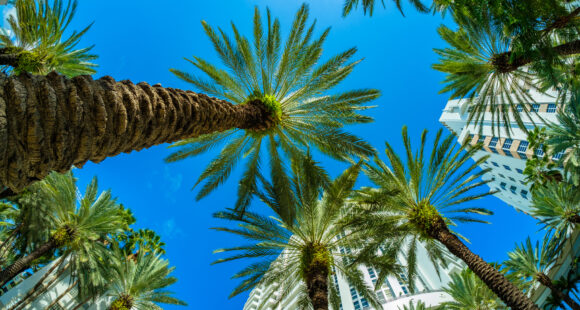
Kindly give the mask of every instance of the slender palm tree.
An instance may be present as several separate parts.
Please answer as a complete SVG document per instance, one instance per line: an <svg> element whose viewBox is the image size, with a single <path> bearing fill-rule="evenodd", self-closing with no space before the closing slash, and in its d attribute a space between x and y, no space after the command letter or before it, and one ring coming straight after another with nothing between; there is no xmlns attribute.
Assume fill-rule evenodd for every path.
<svg viewBox="0 0 580 310"><path fill-rule="evenodd" d="M109 308L111 310L138 310L163 309L157 304L186 305L186 303L172 296L172 292L166 290L166 288L175 283L178 279L169 275L174 271L174 267L169 267L169 262L161 258L160 254L140 252L132 259L127 258L124 251L115 251L112 264L109 267L111 274L110 278L112 282L108 287L107 296L113 298Z"/></svg>
<svg viewBox="0 0 580 310"><path fill-rule="evenodd" d="M420 300L415 303L414 301L410 301L408 305L404 305L401 309L401 307L398 307L399 310L426 310L431 309L431 307L427 307L423 301Z"/></svg>
<svg viewBox="0 0 580 310"><path fill-rule="evenodd" d="M30 267L33 261L46 254L58 250L63 256L70 255L72 268L89 279L86 281L95 281L99 278L91 271L92 267L100 261L100 250L104 250L104 246L101 241L106 239L109 235L117 233L123 228L124 224L118 213L119 206L111 196L110 191L106 191L98 195L98 190L96 177L89 184L82 199L77 199L77 190L73 176L71 172L64 174L53 173L38 185L43 204L48 207L44 216L45 223L40 229L48 232L48 236L43 243L37 243L36 247L27 255L20 258L11 265L0 271L0 285L3 285L15 276ZM35 210L31 212L38 212L43 210Z"/></svg>
<svg viewBox="0 0 580 310"><path fill-rule="evenodd" d="M469 269L465 269L460 273L450 273L451 281L443 290L452 297L453 301L445 302L441 304L441 309L456 310L493 310L506 309L501 302L496 297L492 291Z"/></svg>
<svg viewBox="0 0 580 310"><path fill-rule="evenodd" d="M36 74L47 74L51 71L55 71L70 77L82 74L94 74L96 65L90 62L98 57L89 53L93 46L77 49L78 44L82 36L90 29L90 25L79 32L74 31L69 35L64 35L76 12L77 0L52 0L52 5L50 0L19 0L14 3L16 15L10 15L7 21L9 29L3 29L0 33L0 64L11 73L18 74L24 72Z"/></svg>
<svg viewBox="0 0 580 310"><path fill-rule="evenodd" d="M533 193L530 214L539 219L542 224L547 228L554 231L556 237L564 239L570 236L580 222L580 190L576 187L570 184L563 182L550 182L536 188Z"/></svg>
<svg viewBox="0 0 580 310"><path fill-rule="evenodd" d="M230 142L199 178L207 181L199 196L204 196L226 179L241 156L249 156L240 188L239 208L247 205L248 195L255 183L255 174L260 164L261 143L276 144L290 157L299 156L309 146L335 158L344 159L350 156L370 156L375 152L369 144L342 129L344 125L371 122L372 118L359 114L360 110L369 108L365 103L378 97L379 90L362 89L333 94L327 92L347 77L360 61L350 61L357 49L353 48L321 62L322 47L329 30L314 39L314 26L306 28L309 8L305 5L298 11L288 38L283 46L279 21L269 15L265 27L257 9L254 20L254 39L251 44L234 29L235 38L219 37L215 30L204 23L206 31L228 70L219 69L198 57L190 61L210 77L211 82L177 70L172 71L203 91L220 99L192 92L140 83L136 85L128 81L118 82L107 76L95 81L87 75L69 79L54 72L45 76L20 75L0 78L0 148L7 152L0 152L0 184L17 192L32 182L43 178L51 171L66 172L72 165L81 166L88 161L99 162L107 157L160 144L182 140L177 146L180 150L167 159L172 161L201 153L226 140ZM273 161L280 160L273 154L269 154Z"/></svg>
<svg viewBox="0 0 580 310"><path fill-rule="evenodd" d="M360 5L361 5L363 9L363 13L366 15L368 11L369 16L372 16L376 5L377 5L378 1L374 0L345 0L343 7L343 18L349 14ZM408 0L408 2L416 8L420 12L428 12L429 8L419 0ZM398 10L403 14L403 12L401 0L393 0ZM386 3L382 0L380 2L384 8ZM440 0L434 0L434 3L445 2Z"/></svg>
<svg viewBox="0 0 580 310"><path fill-rule="evenodd" d="M458 223L485 222L471 215L489 215L493 213L483 208L471 206L459 207L460 204L476 200L493 193L488 191L484 186L487 182L479 178L489 170L477 170L478 166L486 160L485 156L471 163L469 162L477 150L465 144L460 147L455 146L453 136L442 137L442 129L436 134L433 148L430 155L425 155L425 146L427 142L427 130L423 131L419 150L414 151L406 127L402 127L406 162L399 157L389 143L386 143L386 153L392 168L376 157L373 165L367 165L366 174L378 189L365 189L366 198L359 202L367 209L357 215L358 221L353 222L357 229L366 230L372 242L379 243L386 238L381 228L386 224L397 223L398 235L406 235L410 245L401 247L400 251L413 247L416 242L427 243L427 249L438 249L436 244L440 242L449 252L464 261L471 270L501 299L513 309L538 309L524 294L492 266L471 251L449 227ZM408 261L415 265L416 261L412 251L407 250ZM393 195L393 190L399 193Z"/></svg>
<svg viewBox="0 0 580 310"><path fill-rule="evenodd" d="M560 256L560 243L548 233L543 239L542 244L538 240L534 246L529 237L527 239L525 243L516 246L515 250L508 253L509 259L504 263L506 267L510 268L513 273L520 277L528 280L532 279L549 288L553 294L566 303L570 307L575 310L580 310L580 305L567 295L557 288L547 274L551 268L555 265L557 260Z"/></svg>
<svg viewBox="0 0 580 310"><path fill-rule="evenodd" d="M350 61L357 49L351 48L321 63L322 47L329 33L329 27L318 37L314 37L315 23L308 26L307 21L309 14L308 6L304 4L297 12L290 32L283 49L281 39L279 20L273 20L268 9L266 16L267 23L263 25L261 14L256 7L254 17L254 38L250 40L240 35L233 24L234 39L229 38L222 29L214 29L204 22L203 26L216 51L229 71L222 70L198 57L187 60L207 76L209 80L177 70L171 71L201 91L227 100L241 106L256 100L263 102L270 112L270 118L264 123L264 127L253 130L230 129L181 141L171 146L180 148L166 160L172 162L205 152L220 144L227 143L219 154L198 178L196 185L205 180L204 186L197 195L198 199L204 197L226 180L241 158L248 156L239 189L239 199L235 207L242 210L249 204L250 194L255 188L258 168L263 162L264 144L276 145L287 158L303 157L307 148L316 148L323 153L336 159L343 160L352 156L370 157L374 151L371 146L359 138L343 131L342 127L346 124L366 123L373 119L358 113L366 108L363 104L379 96L379 91L371 89L353 90L330 95L328 91L344 80L360 61ZM283 161L277 152L267 154L270 161Z"/></svg>
<svg viewBox="0 0 580 310"><path fill-rule="evenodd" d="M214 229L235 234L250 240L248 244L230 248L216 250L215 253L231 253L228 257L215 261L221 263L239 259L258 259L232 277L243 279L230 295L234 296L258 286L266 287L270 295L264 297L264 304L258 306L265 309L265 301L275 298L277 305L298 287L299 308L312 309L338 309L340 303L337 284L332 277L345 276L361 297L365 299L374 307L381 307L371 287L365 284L362 272L354 262L358 246L363 242L359 234L343 230L340 224L341 218L348 207L346 201L356 181L361 164L352 166L331 182L324 172L308 157L292 164L293 177L290 181L273 174L271 183L264 180L264 192L257 194L263 202L273 210L278 217L268 217L252 212L246 212L242 218L236 210L215 213L216 218L238 222L238 228L219 227ZM369 265L376 268L382 274L401 271L401 266L397 264L393 255Z"/></svg>

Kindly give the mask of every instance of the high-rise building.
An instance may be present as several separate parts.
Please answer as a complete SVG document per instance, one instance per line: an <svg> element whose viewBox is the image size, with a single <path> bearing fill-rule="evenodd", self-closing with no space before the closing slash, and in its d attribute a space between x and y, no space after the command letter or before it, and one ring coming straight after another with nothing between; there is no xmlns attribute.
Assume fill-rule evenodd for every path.
<svg viewBox="0 0 580 310"><path fill-rule="evenodd" d="M467 139L473 145L479 142L483 144L483 148L475 154L474 159L479 159L486 155L491 155L481 167L482 169L491 168L491 172L485 175L484 180L492 180L489 184L490 188L497 191L496 196L518 210L528 213L530 205L531 196L529 186L525 184L525 177L523 173L527 159L532 158L534 152L540 157L545 155L542 148L532 150L529 146L529 142L526 133L518 127L515 121L511 124L512 131L510 137L506 135L504 127L500 124L492 130L491 113L485 112L483 125L467 122L469 113L469 101L458 99L448 101L439 120L447 128L457 136L459 142ZM544 126L545 122L557 122L556 113L560 106L556 104L556 92L539 93L531 89L529 93L536 103L530 104L516 104L516 109L521 113L524 109L537 112L537 114L531 113L531 119L522 114L522 119L527 129ZM554 154L553 159L560 159L563 154Z"/></svg>
<svg viewBox="0 0 580 310"><path fill-rule="evenodd" d="M452 262L445 268L441 266L435 267L431 262L423 246L419 246L417 256L418 268L417 272L418 276L415 285L415 293L410 293L408 280L405 273L398 276L389 276L375 293L378 300L382 305L382 309L388 309L397 310L407 305L411 302L416 303L421 300L428 306L436 306L443 302L452 300L450 296L441 290L451 281L449 274L456 272L460 272L465 265L449 254L448 260ZM277 310L297 309L298 293L301 287L297 286L275 306L280 295L277 291L271 294L273 288L258 286L251 293L243 309L248 310L264 309ZM340 273L333 270L332 279L338 288L341 301L340 309L332 310L368 310L372 309L367 301ZM374 288L379 274L374 268L362 266L360 268L364 276L366 284ZM404 256L398 258L401 264L406 264ZM340 251L350 251L346 248L341 248Z"/></svg>

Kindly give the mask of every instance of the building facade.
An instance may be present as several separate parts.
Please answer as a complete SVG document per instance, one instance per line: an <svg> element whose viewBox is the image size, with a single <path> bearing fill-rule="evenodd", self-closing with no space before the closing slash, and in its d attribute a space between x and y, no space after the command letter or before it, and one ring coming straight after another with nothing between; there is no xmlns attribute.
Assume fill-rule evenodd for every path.
<svg viewBox="0 0 580 310"><path fill-rule="evenodd" d="M425 248L419 244L417 256L418 267L415 293L410 293L409 284L405 273L398 276L389 276L375 293L378 300L382 305L382 309L399 310L413 302L423 301L427 306L435 306L447 301L452 301L451 297L442 290L451 280L449 274L456 272L460 272L465 265L449 254L448 259L451 263L445 268L441 266L435 267L428 258ZM258 286L251 293L243 309L248 310L264 309L269 310L282 310L299 309L296 305L298 301L298 291L300 287L296 286L278 305L274 306L278 296L275 292L272 296L268 287ZM341 301L340 309L332 310L368 310L372 309L367 300L361 296L357 290L340 273L333 270L332 280L338 288ZM364 276L366 284L371 287L375 287L378 275L378 271L371 267L359 266ZM405 258L401 256L399 260L401 264L406 264ZM349 250L346 248L340 248L341 253ZM264 299L271 296L268 300Z"/></svg>
<svg viewBox="0 0 580 310"><path fill-rule="evenodd" d="M484 115L484 120L482 125L467 122L469 113L468 101L458 99L448 101L439 120L447 128L457 136L459 141L468 140L471 145L482 143L483 147L474 156L475 161L486 155L490 156L481 167L482 169L491 168L490 172L484 176L484 180L490 180L489 187L497 192L495 196L522 212L529 213L531 197L529 186L525 184L525 177L523 173L526 165L526 160L530 158L535 154L541 157L545 155L541 147L533 151L529 146L529 142L526 133L518 127L515 121L511 124L512 132L509 138L501 124L492 130L491 113L487 112ZM536 103L530 104L518 104L516 108L520 113L525 109L538 113L532 114L530 118L523 114L522 119L526 128L530 130L536 127L545 126L545 122L557 122L556 113L560 107L556 102L556 92L539 93L530 89L530 94ZM553 160L561 158L562 154L554 154Z"/></svg>

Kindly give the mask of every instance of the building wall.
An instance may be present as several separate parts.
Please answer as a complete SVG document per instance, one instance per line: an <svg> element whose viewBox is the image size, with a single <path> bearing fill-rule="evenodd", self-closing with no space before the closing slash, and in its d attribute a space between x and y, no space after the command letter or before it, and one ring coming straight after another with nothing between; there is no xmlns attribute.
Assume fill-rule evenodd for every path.
<svg viewBox="0 0 580 310"><path fill-rule="evenodd" d="M458 141L467 141L472 145L482 143L484 147L473 156L476 160L486 155L491 156L480 168L491 168L491 171L482 179L491 181L489 185L491 189L498 192L494 195L521 212L529 213L530 199L529 186L525 184L524 172L526 160L532 158L535 151L538 156L543 156L543 150L532 150L527 140L527 134L518 127L514 120L511 124L512 131L510 137L506 135L504 126L492 128L491 116L489 112L484 113L484 120L482 125L472 123L468 125L469 103L465 100L449 100L446 105L440 118L440 122L453 133L457 136ZM523 115L522 120L526 128L532 130L535 126L542 127L547 123L557 123L556 113L560 106L555 103L557 93L551 92L543 94L530 90L530 94L536 103L518 105L521 110L537 111L537 115L532 113L531 118ZM557 159L563 154L557 154L553 159Z"/></svg>

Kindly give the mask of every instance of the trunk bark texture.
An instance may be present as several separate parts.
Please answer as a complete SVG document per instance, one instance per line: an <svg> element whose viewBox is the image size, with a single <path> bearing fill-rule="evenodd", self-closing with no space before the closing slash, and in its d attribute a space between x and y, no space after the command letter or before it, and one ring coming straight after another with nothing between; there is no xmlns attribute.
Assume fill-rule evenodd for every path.
<svg viewBox="0 0 580 310"><path fill-rule="evenodd" d="M431 227L429 231L430 236L436 239L446 246L449 251L457 257L464 261L470 269L509 307L513 310L539 310L539 308L515 286L493 267L487 263L479 256L471 252L459 238L450 232L443 219L439 218Z"/></svg>
<svg viewBox="0 0 580 310"><path fill-rule="evenodd" d="M17 304L12 306L9 310L23 310L32 302L47 291L50 287L58 281L60 277L66 270L66 269L62 268L64 269L59 270L56 275L52 278L51 278L49 282L45 284L43 282L38 288L38 290L34 291L32 295L28 296L28 298L26 299L20 300Z"/></svg>
<svg viewBox="0 0 580 310"><path fill-rule="evenodd" d="M36 259L56 248L56 242L51 238L48 242L41 246L36 249L28 255L17 260L11 265L6 268L0 272L0 287L4 286L8 282L14 278L14 277L28 268L29 268L31 263Z"/></svg>
<svg viewBox="0 0 580 310"><path fill-rule="evenodd" d="M542 273L541 273L537 275L537 277L538 281L543 285L549 288L553 294L557 296L559 299L564 301L571 309L576 310L580 310L580 305L577 303L571 298L556 287L553 284L551 280L546 274Z"/></svg>
<svg viewBox="0 0 580 310"><path fill-rule="evenodd" d="M534 61L534 59L523 56L517 57L511 60L511 51L495 55L492 61L492 65L497 68L498 71L502 73L508 73L516 70L520 67L528 64ZM560 56L568 56L580 53L580 40L576 40L570 42L553 47L554 53Z"/></svg>
<svg viewBox="0 0 580 310"><path fill-rule="evenodd" d="M309 297L312 303L314 310L329 310L328 301L328 265L320 263L318 264L314 263L309 266L309 270L306 274L306 281L308 292Z"/></svg>
<svg viewBox="0 0 580 310"><path fill-rule="evenodd" d="M572 215L569 219L571 222L576 224L580 223L580 215L576 214Z"/></svg>
<svg viewBox="0 0 580 310"><path fill-rule="evenodd" d="M63 292L49 305L45 308L45 310L49 310L55 305L69 292L77 285L78 281L76 281L71 285Z"/></svg>
<svg viewBox="0 0 580 310"><path fill-rule="evenodd" d="M111 76L94 80L89 76L80 76L70 79L53 72L46 76L23 74L16 76L0 76L0 184L8 187L17 192L32 182L43 178L51 171L65 172L73 166L81 166L88 161L99 162L106 158L124 152L139 150L163 143L168 143L205 134L237 128L258 131L270 128L276 121L266 106L258 100L239 105L193 92L140 83L136 85L129 81L116 82Z"/></svg>

